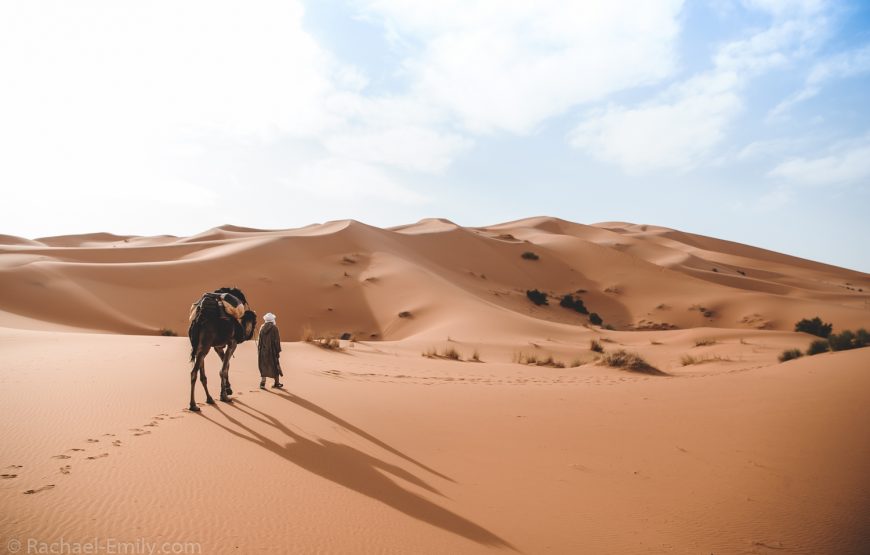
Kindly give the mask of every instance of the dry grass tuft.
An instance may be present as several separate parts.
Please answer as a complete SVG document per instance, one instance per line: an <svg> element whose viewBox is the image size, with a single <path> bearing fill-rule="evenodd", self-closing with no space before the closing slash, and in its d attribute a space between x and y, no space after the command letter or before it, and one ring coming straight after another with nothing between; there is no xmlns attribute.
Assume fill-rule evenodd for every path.
<svg viewBox="0 0 870 555"><path fill-rule="evenodd" d="M605 365L626 370L655 375L667 375L648 363L641 357L637 353L629 352L623 349L620 349L604 355L601 360Z"/></svg>
<svg viewBox="0 0 870 555"><path fill-rule="evenodd" d="M305 324L302 329L301 339L305 342L309 342L313 341L314 337L314 333L312 328L309 324Z"/></svg>
<svg viewBox="0 0 870 555"><path fill-rule="evenodd" d="M711 362L731 362L731 358L724 357L717 355L706 355L702 356L684 355L681 358L681 365L686 366L706 363Z"/></svg>
<svg viewBox="0 0 870 555"><path fill-rule="evenodd" d="M695 341L694 345L697 347L704 346L708 346L713 345L717 343L715 339L709 338L700 338Z"/></svg>
<svg viewBox="0 0 870 555"><path fill-rule="evenodd" d="M545 358L534 353L531 354L520 351L514 353L513 360L515 363L527 365L542 366L557 368L565 368L565 363L556 359L551 355L549 355Z"/></svg>
<svg viewBox="0 0 870 555"><path fill-rule="evenodd" d="M458 361L463 361L462 357L458 350L451 346L446 348L443 352L439 352L436 348L429 348L420 355L427 358L437 358Z"/></svg>

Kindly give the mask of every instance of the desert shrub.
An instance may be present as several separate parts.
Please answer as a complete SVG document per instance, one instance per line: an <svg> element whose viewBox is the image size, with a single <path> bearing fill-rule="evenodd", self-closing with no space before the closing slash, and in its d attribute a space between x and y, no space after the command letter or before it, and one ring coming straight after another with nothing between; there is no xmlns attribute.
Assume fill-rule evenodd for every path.
<svg viewBox="0 0 870 555"><path fill-rule="evenodd" d="M421 356L428 358L444 358L452 360L460 361L462 360L461 355L454 347L448 347L440 354L436 348L429 348L421 353ZM480 359L472 359L478 361Z"/></svg>
<svg viewBox="0 0 870 555"><path fill-rule="evenodd" d="M829 350L829 346L828 341L821 339L812 342L808 348L806 354L810 356L826 352Z"/></svg>
<svg viewBox="0 0 870 555"><path fill-rule="evenodd" d="M527 296L534 304L539 306L544 305L548 305L547 294L536 289L526 291Z"/></svg>
<svg viewBox="0 0 870 555"><path fill-rule="evenodd" d="M412 316L411 312L407 311L403 311L398 314L399 318L411 318Z"/></svg>
<svg viewBox="0 0 870 555"><path fill-rule="evenodd" d="M601 358L602 362L608 366L646 373L661 373L637 354L620 349L606 354Z"/></svg>
<svg viewBox="0 0 870 555"><path fill-rule="evenodd" d="M531 251L526 251L521 254L521 258L528 260L539 260L540 256L535 253Z"/></svg>
<svg viewBox="0 0 870 555"><path fill-rule="evenodd" d="M161 329L157 331L160 336L177 336L177 334L174 330L167 328L161 328Z"/></svg>
<svg viewBox="0 0 870 555"><path fill-rule="evenodd" d="M566 308L572 309L582 314L588 314L588 311L583 302L582 299L578 298L575 299L571 294L566 294L561 298L560 302L560 306Z"/></svg>
<svg viewBox="0 0 870 555"><path fill-rule="evenodd" d="M581 366L582 362L581 363L580 359L575 359L571 362L570 367L573 368Z"/></svg>
<svg viewBox="0 0 870 555"><path fill-rule="evenodd" d="M314 345L329 350L341 350L340 342L337 338L331 337L322 337L311 340Z"/></svg>
<svg viewBox="0 0 870 555"><path fill-rule="evenodd" d="M701 361L697 357L690 355L683 355L681 358L681 366L685 366L697 364Z"/></svg>
<svg viewBox="0 0 870 555"><path fill-rule="evenodd" d="M598 325L600 326L603 322L602 318L596 313L592 312L589 316L590 323L594 325Z"/></svg>
<svg viewBox="0 0 870 555"><path fill-rule="evenodd" d="M718 355L704 355L700 356L686 355L681 356L681 365L684 366L700 364L711 362L731 362L732 359Z"/></svg>
<svg viewBox="0 0 870 555"><path fill-rule="evenodd" d="M482 362L480 358L479 352L476 348L473 352L473 353L470 360L477 362Z"/></svg>
<svg viewBox="0 0 870 555"><path fill-rule="evenodd" d="M851 330L845 330L839 334L830 334L828 337L828 341L831 351L839 351L851 349L857 347L856 336Z"/></svg>
<svg viewBox="0 0 870 555"><path fill-rule="evenodd" d="M715 344L717 342L713 339L709 338L700 338L695 341L695 346L698 347L703 346L707 346Z"/></svg>
<svg viewBox="0 0 870 555"><path fill-rule="evenodd" d="M442 356L449 359L454 360L461 360L461 356L459 352L453 347L448 347L444 352Z"/></svg>
<svg viewBox="0 0 870 555"><path fill-rule="evenodd" d="M604 349L599 341L598 341L594 339L590 340L590 350L595 352L602 353L604 352Z"/></svg>
<svg viewBox="0 0 870 555"><path fill-rule="evenodd" d="M803 353L798 349L789 349L784 351L780 354L778 358L780 362L785 362L791 360L796 359L803 356Z"/></svg>
<svg viewBox="0 0 870 555"><path fill-rule="evenodd" d="M309 324L305 324L302 329L301 337L302 341L307 342L311 342L314 338L314 333L312 328Z"/></svg>
<svg viewBox="0 0 870 555"><path fill-rule="evenodd" d="M795 331L809 333L819 337L826 338L830 336L832 329L832 324L823 322L819 317L815 317L812 319L803 319L795 324Z"/></svg>
<svg viewBox="0 0 870 555"><path fill-rule="evenodd" d="M863 328L856 330L855 337L855 346L859 348L864 347L870 344L870 334Z"/></svg>

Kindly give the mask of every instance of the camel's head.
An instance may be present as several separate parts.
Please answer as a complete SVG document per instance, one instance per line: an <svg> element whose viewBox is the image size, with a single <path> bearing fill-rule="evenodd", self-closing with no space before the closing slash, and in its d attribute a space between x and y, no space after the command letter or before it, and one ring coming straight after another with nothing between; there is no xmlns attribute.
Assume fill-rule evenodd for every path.
<svg viewBox="0 0 870 555"><path fill-rule="evenodd" d="M250 340L253 338L255 327L257 322L257 318L256 313L249 309L244 312L244 314L241 321L243 329L244 335L244 341Z"/></svg>

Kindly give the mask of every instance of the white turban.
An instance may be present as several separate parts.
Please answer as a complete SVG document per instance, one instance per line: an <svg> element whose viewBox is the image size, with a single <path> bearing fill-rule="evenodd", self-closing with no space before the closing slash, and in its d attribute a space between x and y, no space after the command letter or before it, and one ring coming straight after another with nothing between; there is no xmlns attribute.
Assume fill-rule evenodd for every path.
<svg viewBox="0 0 870 555"><path fill-rule="evenodd" d="M265 323L266 322L274 323L276 321L276 317L273 313L269 312L270 313L265 314L264 319Z"/></svg>

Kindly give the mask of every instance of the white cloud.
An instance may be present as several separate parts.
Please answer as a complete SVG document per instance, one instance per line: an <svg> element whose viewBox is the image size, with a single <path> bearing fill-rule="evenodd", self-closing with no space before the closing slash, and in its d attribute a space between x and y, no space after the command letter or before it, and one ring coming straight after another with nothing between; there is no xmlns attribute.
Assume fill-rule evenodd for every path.
<svg viewBox="0 0 870 555"><path fill-rule="evenodd" d="M413 36L420 44L405 61L414 96L447 110L461 121L464 127L474 133L505 131L521 134L531 132L537 124L578 104L601 99L612 92L656 82L671 74L675 66L675 41L679 30L678 17L682 2L678 0L653 3L619 2L604 0L570 3L548 0L536 2L489 0L472 3L456 0L433 3L410 3L397 0L362 0L358 3L370 14L386 19L388 29L395 34Z"/></svg>
<svg viewBox="0 0 870 555"><path fill-rule="evenodd" d="M835 185L858 184L866 186L870 176L870 135L866 135L860 139L839 144L832 148L827 155L814 158L796 157L780 163L769 172L768 176L782 179L791 184L804 185Z"/></svg>
<svg viewBox="0 0 870 555"><path fill-rule="evenodd" d="M743 0L743 4L749 8L764 11L778 17L794 15L799 15L804 16L816 14L826 8L829 4L829 0Z"/></svg>
<svg viewBox="0 0 870 555"><path fill-rule="evenodd" d="M804 10L797 10L801 17L776 21L768 28L743 39L721 45L713 58L713 68L672 86L653 100L631 107L612 105L603 110L589 112L568 136L571 144L603 161L621 166L624 171L635 174L664 169L686 171L703 162L710 162L713 149L721 143L734 119L740 114L743 104L742 95L747 83L753 78L773 69L784 67L805 56L815 48L824 27L823 18L815 14L814 3L808 3ZM793 13L778 2L761 2L763 8L779 13Z"/></svg>
<svg viewBox="0 0 870 555"><path fill-rule="evenodd" d="M441 133L421 126L397 126L378 130L370 127L347 129L340 133L324 138L324 145L333 155L364 162L378 163L413 171L436 173L445 169L459 152L470 146L470 141L458 135Z"/></svg>
<svg viewBox="0 0 870 555"><path fill-rule="evenodd" d="M304 164L294 174L284 181L291 190L315 198L345 203L367 199L372 199L393 204L415 205L424 204L430 201L428 197L400 184L377 166L339 158L324 158Z"/></svg>
<svg viewBox="0 0 870 555"><path fill-rule="evenodd" d="M870 45L866 45L860 48L837 54L814 64L807 76L803 87L779 103L769 114L769 118L776 118L786 113L796 105L818 95L829 80L848 78L870 72Z"/></svg>
<svg viewBox="0 0 870 555"><path fill-rule="evenodd" d="M627 173L639 173L661 168L681 170L690 168L715 145L722 139L727 125L741 107L741 102L734 90L736 75L725 73L713 73L696 77L670 91L666 97L659 101L631 109L613 106L600 113L590 115L570 134L570 141L573 146L587 151L603 161L620 165Z"/></svg>

